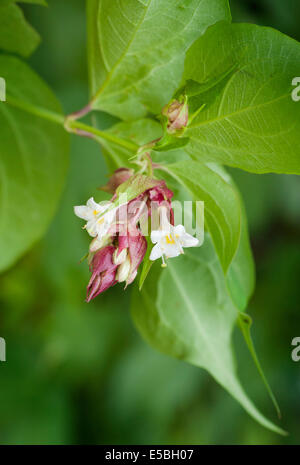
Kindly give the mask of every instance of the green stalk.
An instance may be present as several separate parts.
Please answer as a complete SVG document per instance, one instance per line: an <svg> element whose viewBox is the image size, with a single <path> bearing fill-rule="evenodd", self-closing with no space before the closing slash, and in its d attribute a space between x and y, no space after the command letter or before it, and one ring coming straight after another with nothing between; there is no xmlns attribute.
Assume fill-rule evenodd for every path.
<svg viewBox="0 0 300 465"><path fill-rule="evenodd" d="M138 147L135 143L118 137L110 133L98 129L86 124L52 111L32 104L28 102L21 101L9 96L6 101L10 105L37 116L60 125L70 132L75 133L79 130L103 140L109 141L134 153L137 151Z"/></svg>
<svg viewBox="0 0 300 465"><path fill-rule="evenodd" d="M7 98L6 102L10 105L25 111L36 116L43 118L56 123L60 125L64 125L65 118L64 116L60 114L32 104L27 102L21 101L18 100L10 96L7 96Z"/></svg>

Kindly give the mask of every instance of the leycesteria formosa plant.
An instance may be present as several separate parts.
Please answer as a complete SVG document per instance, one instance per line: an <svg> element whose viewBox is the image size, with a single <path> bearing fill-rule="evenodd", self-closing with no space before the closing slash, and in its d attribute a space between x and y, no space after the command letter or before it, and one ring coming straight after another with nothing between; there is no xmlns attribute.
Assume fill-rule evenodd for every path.
<svg viewBox="0 0 300 465"><path fill-rule="evenodd" d="M87 301L101 302L101 294L119 283L131 294L131 314L136 327L148 343L164 353L205 369L262 425L279 434L286 434L281 428L263 416L248 397L237 376L232 333L236 325L240 328L259 373L278 412L279 408L259 363L250 334L251 318L245 312L254 288L254 267L248 236L246 214L239 191L225 166L234 167L258 174L269 173L300 174L300 103L293 97L295 77L300 73L300 44L275 30L251 24L232 24L228 0L134 0L120 3L109 0L87 0L87 43L90 98L85 107L63 116L59 103L47 84L22 60L33 52L39 41L38 35L25 20L17 1L4 1L0 6L0 18L5 18L6 24L0 31L0 76L6 87L5 101L0 101L0 126L1 188L0 270L7 269L44 234L57 206L65 181L68 163L68 134L94 139L106 161L110 175L108 183L95 193L91 192L85 205L75 206L75 214L85 222L83 234L91 237L87 259L91 273L87 288ZM204 244L174 216L174 202L204 202ZM101 121L104 114L110 114L114 123L104 131ZM45 4L45 0L27 0L27 3ZM90 163L86 150L83 163ZM197 218L196 211L192 209L192 219ZM73 204L86 202L75 198ZM6 34L9 27L15 34Z"/></svg>

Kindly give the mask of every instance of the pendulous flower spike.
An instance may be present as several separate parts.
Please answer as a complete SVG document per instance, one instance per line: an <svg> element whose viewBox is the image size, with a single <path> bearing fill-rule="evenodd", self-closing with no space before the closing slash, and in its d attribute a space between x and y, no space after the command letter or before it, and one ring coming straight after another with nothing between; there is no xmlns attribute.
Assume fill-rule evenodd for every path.
<svg viewBox="0 0 300 465"><path fill-rule="evenodd" d="M91 197L85 205L74 207L75 214L86 221L85 229L93 239L90 244L88 258L91 273L91 277L87 287L87 303L118 282L126 282L125 288L135 280L139 267L145 256L147 249L147 242L142 225L148 224L150 217L153 224L154 213L158 213L158 228L151 231L151 240L154 246L150 254L150 260L162 259L162 266L166 266L165 259L178 256L183 252L183 247L192 247L198 245L198 240L187 233L182 225L174 226L174 215L171 203L173 193L166 185L165 181L151 178L143 179L145 191L137 191L136 197L132 199L132 193L129 202L120 202L119 193L114 190L125 182L126 189L132 189L131 184L128 180L133 175L131 170L123 168L115 172L107 185L113 195L110 201L98 203ZM178 108L175 104L170 110L171 119L178 121ZM122 193L124 196L124 185Z"/></svg>

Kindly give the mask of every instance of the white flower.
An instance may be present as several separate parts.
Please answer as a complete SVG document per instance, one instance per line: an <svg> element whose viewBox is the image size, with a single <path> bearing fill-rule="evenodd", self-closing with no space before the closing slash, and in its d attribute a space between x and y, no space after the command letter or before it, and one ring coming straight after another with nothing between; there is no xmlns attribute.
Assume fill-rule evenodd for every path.
<svg viewBox="0 0 300 465"><path fill-rule="evenodd" d="M193 247L197 246L199 242L197 238L195 238L186 232L183 225L172 226L167 219L165 208L161 213L160 229L151 232L151 239L152 243L157 244L152 249L149 259L153 261L161 257L163 262L162 266L166 266L164 258L172 258L184 253L183 248L188 247Z"/></svg>
<svg viewBox="0 0 300 465"><path fill-rule="evenodd" d="M92 197L88 200L86 205L80 206L75 206L74 211L77 216L87 221L85 228L90 236L94 237L98 237L100 242L107 232L113 221L116 213L116 208L110 209L109 207L113 204L110 202L96 203Z"/></svg>

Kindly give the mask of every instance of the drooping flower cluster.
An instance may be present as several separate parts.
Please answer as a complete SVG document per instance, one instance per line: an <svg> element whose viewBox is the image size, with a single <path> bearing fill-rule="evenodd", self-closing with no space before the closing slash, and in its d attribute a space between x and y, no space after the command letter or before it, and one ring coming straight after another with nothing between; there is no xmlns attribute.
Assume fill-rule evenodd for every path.
<svg viewBox="0 0 300 465"><path fill-rule="evenodd" d="M101 189L113 194L111 200L99 203L90 198L86 205L74 207L75 214L86 221L84 228L93 239L89 248L89 260L90 270L92 274L87 289L87 302L118 282L125 282L125 287L134 281L138 271L139 266L144 258L147 248L146 233L144 229L155 224L156 229L151 230L151 240L154 245L150 255L150 260L161 258L165 267L165 259L177 256L183 252L183 247L197 246L198 240L186 233L182 225L174 226L174 216L171 201L174 193L166 187L165 181L152 179L142 175L134 175L132 170L120 168L113 175L107 184ZM129 188L122 193L122 199L118 188L124 186ZM132 190L137 195L132 198Z"/></svg>

